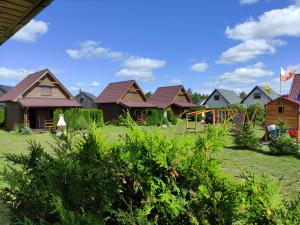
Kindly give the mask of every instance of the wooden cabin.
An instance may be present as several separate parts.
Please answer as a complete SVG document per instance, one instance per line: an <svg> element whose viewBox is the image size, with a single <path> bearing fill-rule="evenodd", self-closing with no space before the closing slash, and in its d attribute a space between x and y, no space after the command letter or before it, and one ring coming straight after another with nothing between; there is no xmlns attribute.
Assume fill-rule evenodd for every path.
<svg viewBox="0 0 300 225"><path fill-rule="evenodd" d="M96 99L94 102L97 106L97 107L103 111L104 118L105 122L114 122L118 120L119 116L123 114L128 109L133 119L137 121L143 121L146 119L145 114L145 109L155 107L151 103L147 102L147 100L143 92L138 85L134 80L127 81L110 83Z"/></svg>
<svg viewBox="0 0 300 225"><path fill-rule="evenodd" d="M220 89L215 89L203 103L202 105L204 105L208 107L209 108L223 108L228 106L228 105L240 103L241 101L240 97L233 91L232 90Z"/></svg>
<svg viewBox="0 0 300 225"><path fill-rule="evenodd" d="M265 87L260 86L256 86L251 90L247 96L243 99L241 103L247 106L249 106L256 103L260 103L260 104L264 105L278 98L279 96L281 96L271 89L269 93L267 92Z"/></svg>
<svg viewBox="0 0 300 225"><path fill-rule="evenodd" d="M12 1L0 1L0 45L1 45L18 31L35 17L39 13L53 1L51 0L14 0Z"/></svg>
<svg viewBox="0 0 300 225"><path fill-rule="evenodd" d="M300 122L300 102L297 101L287 97L280 97L265 105L265 126L274 125L278 124L281 120L285 121L289 129L293 129L298 131L298 136L297 141L299 140Z"/></svg>
<svg viewBox="0 0 300 225"><path fill-rule="evenodd" d="M192 103L183 86L184 85L175 85L177 86L172 86L160 87L156 90L154 94L150 97L149 102L151 103L158 108L162 109L166 109L169 108L173 111L174 115L179 116L187 109L188 109L199 106L199 105Z"/></svg>
<svg viewBox="0 0 300 225"><path fill-rule="evenodd" d="M74 98L71 94L57 79L48 69L44 70L40 71L29 75L13 88L0 98L0 102L5 103L6 108L5 111L5 126L7 130L15 130L21 122L27 127L34 129L45 129L53 126L53 113L55 109L60 108L82 107Z"/></svg>

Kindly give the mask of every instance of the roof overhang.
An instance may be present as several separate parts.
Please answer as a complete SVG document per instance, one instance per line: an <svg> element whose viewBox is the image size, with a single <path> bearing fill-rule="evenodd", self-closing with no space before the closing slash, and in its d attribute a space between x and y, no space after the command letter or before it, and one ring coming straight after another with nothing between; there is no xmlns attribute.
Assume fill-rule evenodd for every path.
<svg viewBox="0 0 300 225"><path fill-rule="evenodd" d="M18 31L29 22L46 7L54 0L5 0L0 2L0 46Z"/></svg>

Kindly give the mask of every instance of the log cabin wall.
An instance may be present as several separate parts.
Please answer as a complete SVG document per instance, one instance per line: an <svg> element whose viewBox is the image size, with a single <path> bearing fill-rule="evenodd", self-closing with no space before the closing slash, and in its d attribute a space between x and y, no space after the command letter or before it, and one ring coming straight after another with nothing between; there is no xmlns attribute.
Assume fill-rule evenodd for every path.
<svg viewBox="0 0 300 225"><path fill-rule="evenodd" d="M122 112L122 107L119 105L115 103L107 103L103 104L98 104L98 108L102 110L105 123L106 122L113 122L117 121Z"/></svg>
<svg viewBox="0 0 300 225"><path fill-rule="evenodd" d="M50 75L46 76L38 82L32 87L24 94L24 97L38 97L57 98L67 98L67 95L55 81L48 76ZM43 88L49 88L49 94L45 93L43 93Z"/></svg>
<svg viewBox="0 0 300 225"><path fill-rule="evenodd" d="M127 101L141 102L145 101L141 94L135 85L132 85L130 89L127 92L122 99L122 100Z"/></svg>
<svg viewBox="0 0 300 225"><path fill-rule="evenodd" d="M289 129L294 129L299 130L299 104L287 100L283 98L279 98L275 100L266 105L265 110L266 113L265 118L265 124L266 126L274 124L276 124L281 120L285 121ZM282 108L279 107L283 107L283 111L282 113Z"/></svg>

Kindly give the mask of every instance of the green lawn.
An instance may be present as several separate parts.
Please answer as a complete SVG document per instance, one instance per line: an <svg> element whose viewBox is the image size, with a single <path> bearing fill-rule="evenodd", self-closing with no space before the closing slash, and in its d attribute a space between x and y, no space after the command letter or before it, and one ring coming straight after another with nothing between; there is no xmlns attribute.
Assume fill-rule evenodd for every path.
<svg viewBox="0 0 300 225"><path fill-rule="evenodd" d="M222 166L223 170L227 175L232 177L237 180L239 175L241 174L241 169L250 171L258 175L265 174L274 178L275 179L282 179L282 189L285 196L289 198L300 192L300 160L291 156L284 156L280 157L272 156L259 152L236 149L229 147L223 151L222 158ZM50 145L54 143L54 141L51 135L47 133L42 134L22 135L15 132L7 132L0 130L0 153L26 153L28 144L27 141L36 141L42 144L46 150L51 151ZM126 133L127 128L112 126L106 126L103 128L103 132L109 142L114 142ZM181 126L163 130L167 135L180 134L185 133L182 124ZM0 202L0 225L8 224L6 214L6 210ZM2 169L5 163L1 157L0 160L0 169ZM145 127L146 130L154 130L159 129L152 127ZM257 135L261 135L260 130Z"/></svg>

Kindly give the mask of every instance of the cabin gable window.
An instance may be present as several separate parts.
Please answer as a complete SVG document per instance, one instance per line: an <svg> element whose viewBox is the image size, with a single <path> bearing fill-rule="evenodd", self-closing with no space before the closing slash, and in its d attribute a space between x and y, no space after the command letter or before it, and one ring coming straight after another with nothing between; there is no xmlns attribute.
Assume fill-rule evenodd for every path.
<svg viewBox="0 0 300 225"><path fill-rule="evenodd" d="M214 95L214 101L219 101L220 97L219 95Z"/></svg>
<svg viewBox="0 0 300 225"><path fill-rule="evenodd" d="M48 96L52 95L52 91L51 87L50 87L45 86L41 87L41 95L44 96Z"/></svg>
<svg viewBox="0 0 300 225"><path fill-rule="evenodd" d="M282 106L278 107L278 112L279 114L283 114L284 112L284 108L285 107Z"/></svg>
<svg viewBox="0 0 300 225"><path fill-rule="evenodd" d="M261 93L254 93L254 99L261 99Z"/></svg>

